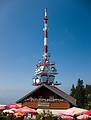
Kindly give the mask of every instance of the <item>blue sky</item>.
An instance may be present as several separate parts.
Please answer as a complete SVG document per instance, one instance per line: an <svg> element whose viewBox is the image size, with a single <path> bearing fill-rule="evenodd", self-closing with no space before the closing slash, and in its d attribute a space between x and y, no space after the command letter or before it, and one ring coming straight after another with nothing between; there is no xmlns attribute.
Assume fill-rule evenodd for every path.
<svg viewBox="0 0 91 120"><path fill-rule="evenodd" d="M32 85L32 78L35 70L35 66L38 61L42 56L43 52L43 26L44 8L47 7L48 11L48 42L49 52L51 55L52 60L56 62L56 66L59 74L56 76L56 80L61 81L62 85L58 87L66 92L70 91L72 84L76 84L78 78L84 79L84 84L91 84L91 79L90 81L91 75L91 1L89 0L44 0L46 1L40 0L1 0L0 3L0 103L4 104L14 102L21 97L35 88Z"/></svg>

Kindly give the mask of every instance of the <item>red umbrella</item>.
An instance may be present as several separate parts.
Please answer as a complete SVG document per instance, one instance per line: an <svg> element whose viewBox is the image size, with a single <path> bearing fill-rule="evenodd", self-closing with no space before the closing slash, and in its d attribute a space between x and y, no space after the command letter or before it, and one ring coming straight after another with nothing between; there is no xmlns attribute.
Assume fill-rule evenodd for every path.
<svg viewBox="0 0 91 120"><path fill-rule="evenodd" d="M2 110L6 109L6 106L0 106L0 110Z"/></svg>
<svg viewBox="0 0 91 120"><path fill-rule="evenodd" d="M20 107L21 106L15 103L11 104L6 105L6 108L14 108L19 109Z"/></svg>
<svg viewBox="0 0 91 120"><path fill-rule="evenodd" d="M21 108L16 111L17 112L29 113L36 114L37 113L35 109L30 108L26 106L22 108Z"/></svg>
<svg viewBox="0 0 91 120"><path fill-rule="evenodd" d="M91 115L91 110L89 110L82 113L85 113L83 114Z"/></svg>
<svg viewBox="0 0 91 120"><path fill-rule="evenodd" d="M69 120L73 120L73 117L72 117L68 115L62 115L62 117L61 115L62 119Z"/></svg>
<svg viewBox="0 0 91 120"><path fill-rule="evenodd" d="M88 115L83 114L85 115L80 115L76 118L79 120L88 120Z"/></svg>

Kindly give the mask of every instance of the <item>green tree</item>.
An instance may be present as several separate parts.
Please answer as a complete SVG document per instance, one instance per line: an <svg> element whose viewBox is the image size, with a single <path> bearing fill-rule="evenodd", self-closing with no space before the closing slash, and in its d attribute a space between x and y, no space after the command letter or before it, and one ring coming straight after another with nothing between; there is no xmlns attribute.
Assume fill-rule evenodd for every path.
<svg viewBox="0 0 91 120"><path fill-rule="evenodd" d="M83 80L80 80L80 77L77 82L77 84L75 88L74 85L72 85L71 94L77 101L77 106L82 108L86 108L85 107L87 103L86 90L83 83Z"/></svg>
<svg viewBox="0 0 91 120"><path fill-rule="evenodd" d="M70 95L74 97L75 93L75 89L76 90L74 86L74 83L72 86Z"/></svg>

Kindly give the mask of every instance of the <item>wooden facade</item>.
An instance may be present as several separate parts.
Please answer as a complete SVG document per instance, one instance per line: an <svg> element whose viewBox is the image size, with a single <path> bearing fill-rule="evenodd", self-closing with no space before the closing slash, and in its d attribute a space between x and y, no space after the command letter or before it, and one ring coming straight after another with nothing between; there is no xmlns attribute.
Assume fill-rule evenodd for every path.
<svg viewBox="0 0 91 120"><path fill-rule="evenodd" d="M70 104L67 102L62 101L64 102L39 102L31 101L29 102L25 102L21 105L26 106L36 109L44 108L51 109L65 109L70 108Z"/></svg>
<svg viewBox="0 0 91 120"><path fill-rule="evenodd" d="M39 87L32 91L28 94L23 97L19 100L16 102L22 104L22 106L26 106L36 109L44 108L49 109L66 109L71 107L72 106L76 106L76 100L72 97L67 94L56 87L54 86L49 86L44 84L44 85L39 86Z"/></svg>

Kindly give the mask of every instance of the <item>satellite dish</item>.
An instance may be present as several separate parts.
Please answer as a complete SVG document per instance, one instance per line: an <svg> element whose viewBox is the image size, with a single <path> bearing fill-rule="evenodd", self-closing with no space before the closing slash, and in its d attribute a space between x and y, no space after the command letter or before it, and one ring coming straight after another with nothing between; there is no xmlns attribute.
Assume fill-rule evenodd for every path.
<svg viewBox="0 0 91 120"><path fill-rule="evenodd" d="M40 79L38 77L36 80L37 85L38 84L40 83Z"/></svg>
<svg viewBox="0 0 91 120"><path fill-rule="evenodd" d="M49 78L49 82L53 82L55 77L56 76L50 75Z"/></svg>
<svg viewBox="0 0 91 120"><path fill-rule="evenodd" d="M44 66L42 66L40 68L42 72L44 70Z"/></svg>
<svg viewBox="0 0 91 120"><path fill-rule="evenodd" d="M41 78L42 82L46 82L47 80L47 76L46 75L42 75Z"/></svg>
<svg viewBox="0 0 91 120"><path fill-rule="evenodd" d="M35 83L35 78L33 78L33 83Z"/></svg>

